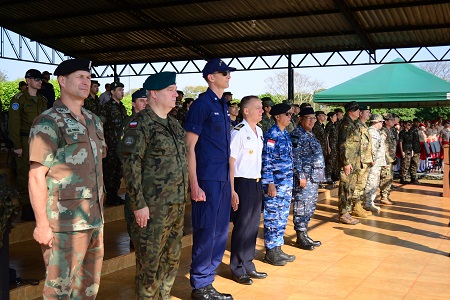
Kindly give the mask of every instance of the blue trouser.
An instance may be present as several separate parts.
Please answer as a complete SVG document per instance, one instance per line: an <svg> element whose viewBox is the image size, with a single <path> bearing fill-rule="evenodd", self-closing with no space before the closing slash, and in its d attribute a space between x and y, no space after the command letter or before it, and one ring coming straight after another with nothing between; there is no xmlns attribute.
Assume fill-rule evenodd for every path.
<svg viewBox="0 0 450 300"><path fill-rule="evenodd" d="M201 202L192 201L192 223L193 233L192 260L190 272L190 281L191 285L195 290L206 286L214 282L215 270L222 261L223 256L226 246L230 219L231 199L231 186L229 181L209 181L201 180L199 183L200 188L205 192L207 201Z"/></svg>
<svg viewBox="0 0 450 300"><path fill-rule="evenodd" d="M285 180L275 183L277 194L274 198L267 195L267 185L263 185L264 193L264 233L265 247L268 249L272 249L278 246L282 246L284 243L284 234L286 227L289 214L289 210L292 198L292 187L293 183L292 178L289 180Z"/></svg>
<svg viewBox="0 0 450 300"><path fill-rule="evenodd" d="M315 211L318 198L318 183L314 183L309 180L308 179L305 188L301 188L299 187L294 190L294 202L293 217L294 229L297 231L306 231L310 220Z"/></svg>
<svg viewBox="0 0 450 300"><path fill-rule="evenodd" d="M260 222L261 214L262 189L261 182L254 179L238 178L237 176L234 180L234 188L239 197L239 203L237 211L232 211L231 215L234 226L233 229L231 241L230 268L232 273L236 276L240 276L256 270L253 260L255 255L255 249L257 236Z"/></svg>

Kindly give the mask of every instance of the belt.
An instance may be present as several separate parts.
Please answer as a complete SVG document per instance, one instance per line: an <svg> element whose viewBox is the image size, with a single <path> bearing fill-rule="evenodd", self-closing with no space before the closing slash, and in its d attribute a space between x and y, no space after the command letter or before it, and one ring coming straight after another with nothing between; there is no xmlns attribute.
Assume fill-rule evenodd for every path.
<svg viewBox="0 0 450 300"><path fill-rule="evenodd" d="M235 181L236 179L238 180L242 180L254 182L258 182L262 179L259 178L255 178L257 179L253 178L247 178L239 177L235 177Z"/></svg>
<svg viewBox="0 0 450 300"><path fill-rule="evenodd" d="M24 137L28 137L29 136L29 132L27 132L21 131L20 134L20 136Z"/></svg>

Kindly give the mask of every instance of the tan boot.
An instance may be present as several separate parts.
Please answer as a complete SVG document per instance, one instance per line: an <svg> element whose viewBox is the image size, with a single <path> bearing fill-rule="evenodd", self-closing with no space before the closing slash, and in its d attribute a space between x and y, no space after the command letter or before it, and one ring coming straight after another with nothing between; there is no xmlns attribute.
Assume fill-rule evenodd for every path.
<svg viewBox="0 0 450 300"><path fill-rule="evenodd" d="M388 198L381 198L380 200L381 204L389 205L393 205L393 203L391 201L390 202Z"/></svg>
<svg viewBox="0 0 450 300"><path fill-rule="evenodd" d="M355 225L359 223L359 221L358 220L351 217L349 213L344 213L346 214L341 215L339 219L340 222L344 224Z"/></svg>
<svg viewBox="0 0 450 300"><path fill-rule="evenodd" d="M353 216L361 218L367 218L368 214L366 210L362 207L361 202L356 202L353 208L352 215Z"/></svg>

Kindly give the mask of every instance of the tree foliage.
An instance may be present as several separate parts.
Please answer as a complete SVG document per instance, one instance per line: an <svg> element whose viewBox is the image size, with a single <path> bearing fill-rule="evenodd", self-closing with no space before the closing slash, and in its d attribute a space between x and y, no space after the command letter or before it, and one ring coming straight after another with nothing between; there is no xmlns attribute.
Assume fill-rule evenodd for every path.
<svg viewBox="0 0 450 300"><path fill-rule="evenodd" d="M204 92L206 91L208 87L206 86L186 86L184 90L183 89L184 97L187 98L192 98L197 99L199 94Z"/></svg>

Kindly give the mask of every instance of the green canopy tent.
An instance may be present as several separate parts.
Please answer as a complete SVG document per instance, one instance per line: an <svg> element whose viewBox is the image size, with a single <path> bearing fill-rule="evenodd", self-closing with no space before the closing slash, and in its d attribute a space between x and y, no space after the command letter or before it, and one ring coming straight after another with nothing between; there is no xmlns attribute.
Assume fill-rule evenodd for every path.
<svg viewBox="0 0 450 300"><path fill-rule="evenodd" d="M384 65L350 80L314 95L314 102L337 106L344 106L346 102L354 101L371 104L369 105L374 108L411 108L445 106L450 105L450 83L411 64L404 63L403 59L396 59L390 64Z"/></svg>

